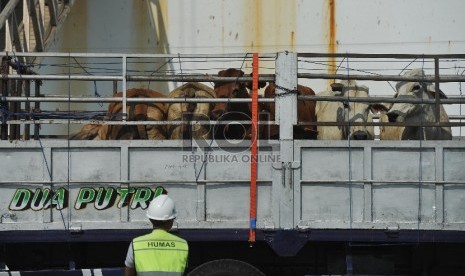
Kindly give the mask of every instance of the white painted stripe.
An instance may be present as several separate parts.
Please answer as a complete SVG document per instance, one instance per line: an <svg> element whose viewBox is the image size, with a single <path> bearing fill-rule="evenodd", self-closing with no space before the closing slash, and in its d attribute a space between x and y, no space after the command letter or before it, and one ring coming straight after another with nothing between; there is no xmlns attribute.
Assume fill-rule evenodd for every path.
<svg viewBox="0 0 465 276"><path fill-rule="evenodd" d="M82 270L82 275L85 276L92 276L92 272L91 269L82 269L81 272Z"/></svg>
<svg viewBox="0 0 465 276"><path fill-rule="evenodd" d="M5 272L0 272L0 276L19 276L21 275L19 271L3 271Z"/></svg>
<svg viewBox="0 0 465 276"><path fill-rule="evenodd" d="M103 276L103 274L102 269L94 269L93 272L94 272L94 276Z"/></svg>

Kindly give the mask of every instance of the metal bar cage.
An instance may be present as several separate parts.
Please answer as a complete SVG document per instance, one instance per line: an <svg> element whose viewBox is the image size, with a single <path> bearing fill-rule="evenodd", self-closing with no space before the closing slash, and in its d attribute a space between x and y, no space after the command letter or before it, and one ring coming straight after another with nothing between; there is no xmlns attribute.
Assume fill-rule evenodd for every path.
<svg viewBox="0 0 465 276"><path fill-rule="evenodd" d="M2 52L2 97L0 103L2 118L1 139L29 139L30 127L34 125L34 137L47 137L60 137L64 138L83 124L137 125L181 124L179 121L131 121L126 118L126 107L128 103L180 103L199 103L250 102L252 99L238 99L140 98L126 98L126 90L133 87L142 87L151 89L167 94L172 90L187 82L200 82L210 86L214 83L225 82L250 82L253 78L249 75L252 65L252 54L206 55L162 54L106 54L84 53L26 53ZM465 55L423 55L298 53L297 79L299 84L307 85L317 92L327 90L330 84L340 80L354 80L370 87L370 97L343 99L352 102L375 103L399 103L434 104L439 111L439 104L445 105L450 122L423 123L422 126L449 126L453 128L454 136L460 137L464 124L462 110L464 102L461 85L465 78ZM418 100L392 97L396 94L395 83L403 81L420 81L432 83L447 95L447 99ZM281 74L276 69L276 53L260 54L259 82L274 82L276 74ZM107 111L104 103L123 102L123 109L120 118L109 120L103 119ZM240 69L246 73L243 77L219 77L217 72L228 68ZM300 101L341 101L340 97L322 97L316 96L297 96ZM402 76L403 72L414 68L422 68L426 75L422 79ZM326 122L322 123L299 121L299 125L341 126L341 122ZM375 115L375 121L366 123L352 122L351 125L383 126L388 124L378 121ZM199 124L226 124L230 123L210 120L198 121ZM281 118L275 121L259 121L261 125L274 124L278 121L293 118ZM276 99L260 97L259 103L272 103ZM407 126L416 124L389 123L390 126ZM122 91L122 97L115 97L116 91ZM22 62L34 59L33 63Z"/></svg>

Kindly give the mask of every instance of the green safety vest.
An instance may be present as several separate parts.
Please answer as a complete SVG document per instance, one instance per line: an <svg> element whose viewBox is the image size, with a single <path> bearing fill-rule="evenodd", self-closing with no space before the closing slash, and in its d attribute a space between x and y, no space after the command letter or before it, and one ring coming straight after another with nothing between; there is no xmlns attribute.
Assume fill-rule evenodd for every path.
<svg viewBox="0 0 465 276"><path fill-rule="evenodd" d="M138 275L150 276L154 275L164 275L168 276L175 275L182 275L186 267L188 256L188 243L183 239L171 234L164 230L156 229L152 233L138 237L133 240L133 244L135 268Z"/></svg>

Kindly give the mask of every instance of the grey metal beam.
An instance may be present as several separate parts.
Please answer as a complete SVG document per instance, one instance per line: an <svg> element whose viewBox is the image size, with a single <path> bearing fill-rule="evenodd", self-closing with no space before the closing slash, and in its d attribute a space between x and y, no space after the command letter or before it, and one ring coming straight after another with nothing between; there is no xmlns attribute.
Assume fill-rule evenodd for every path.
<svg viewBox="0 0 465 276"><path fill-rule="evenodd" d="M44 31L42 17L40 10L41 9L37 9L37 1L33 0L30 0L29 3L30 12L32 19L32 23L35 36L36 46L36 50L39 51L44 51L45 47L44 46L45 41L44 40ZM18 53L20 57L21 56L28 56L23 53Z"/></svg>
<svg viewBox="0 0 465 276"><path fill-rule="evenodd" d="M21 0L9 0L5 7L3 9L0 14L0 28L1 30L4 26L6 22L6 21L14 11L16 7Z"/></svg>
<svg viewBox="0 0 465 276"><path fill-rule="evenodd" d="M16 51L19 52L24 52L24 48L23 48L19 31L19 26L20 22L18 22L17 17L15 12L14 11L11 15L11 20L9 25L10 31L10 33L12 37L12 43L14 46ZM19 57L20 62L24 62L24 57Z"/></svg>
<svg viewBox="0 0 465 276"><path fill-rule="evenodd" d="M57 1L55 0L46 0L46 2L49 8L50 16L50 22L52 26L57 26L58 21L57 16Z"/></svg>
<svg viewBox="0 0 465 276"><path fill-rule="evenodd" d="M68 58L69 56L74 57L85 57L90 58L90 57L113 58L121 58L125 56L130 59L133 58L180 58L184 59L191 58L224 58L225 61L234 59L242 61L245 58L252 59L252 54L138 54L116 53L74 53L52 52L32 52L28 53L17 53L21 56L36 57L63 57ZM276 58L276 53L266 53L262 54L259 54L259 58L272 59ZM0 56L5 55L5 53L0 53Z"/></svg>
<svg viewBox="0 0 465 276"><path fill-rule="evenodd" d="M351 80L361 80L384 81L418 81L429 82L433 83L438 79L434 76L427 75L421 78L417 77L410 77L394 75L381 76L379 75L374 75L340 74L326 74L304 73L298 73L298 78L315 79L328 79ZM465 76L461 75L444 75L439 77L439 82L465 82Z"/></svg>
<svg viewBox="0 0 465 276"><path fill-rule="evenodd" d="M275 120L279 123L280 139L280 152L282 184L274 186L280 196L279 219L279 228L286 229L292 229L297 215L294 208L294 188L293 181L295 168L294 163L293 124L297 124L297 93L288 93L283 89L292 90L297 89L297 54L285 52L283 53L278 53L278 57L276 61L276 96L276 116Z"/></svg>
<svg viewBox="0 0 465 276"><path fill-rule="evenodd" d="M310 58L321 57L325 58L329 57L350 58L381 58L404 59L417 59L430 58L432 59L437 57L438 58L446 59L447 58L465 58L465 54L373 54L351 53L298 53L298 58Z"/></svg>
<svg viewBox="0 0 465 276"><path fill-rule="evenodd" d="M147 81L159 81L208 82L229 82L233 81L244 82L252 82L252 77L239 77L235 78L231 77L219 77L215 75L196 74L198 75L189 74L185 75L164 75L142 76L135 76L127 75L126 77L127 81L138 81L142 82ZM433 76L427 76L423 78L418 78L392 75L388 76L351 75L351 76L339 74L323 74L299 73L298 78L322 79L362 80L383 81L416 81L435 82L436 78ZM8 77L14 79L22 78L27 79L60 80L70 79L73 80L122 80L123 76L106 76L72 75L68 76L64 75L15 75L13 74ZM443 75L439 77L439 82L465 82L465 75ZM270 74L264 74L259 77L259 81L274 82L276 77ZM16 53L15 56L21 56Z"/></svg>
<svg viewBox="0 0 465 276"><path fill-rule="evenodd" d="M122 97L102 97L98 98L94 97L28 97L9 96L4 98L5 101L18 102L97 102L95 103L102 102L106 103L115 102L122 102ZM245 102L250 103L252 99L243 99L235 98L237 99L214 98L127 98L126 102L139 103L240 103ZM272 98L260 98L258 102L273 102L276 101Z"/></svg>

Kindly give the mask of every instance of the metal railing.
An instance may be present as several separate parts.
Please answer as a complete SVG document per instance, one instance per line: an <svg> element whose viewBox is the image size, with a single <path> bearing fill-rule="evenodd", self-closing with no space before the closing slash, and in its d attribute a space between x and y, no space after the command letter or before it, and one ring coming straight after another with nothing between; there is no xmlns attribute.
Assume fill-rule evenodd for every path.
<svg viewBox="0 0 465 276"><path fill-rule="evenodd" d="M150 122L126 120L127 103L222 103L251 102L251 99L225 99L219 98L209 99L169 98L127 98L126 93L128 83L161 82L251 82L253 77L246 75L239 77L218 77L215 73L220 69L239 67L235 62L244 63L251 59L252 54L210 55L149 54L116 54L56 53L16 53L4 52L2 71L2 98L0 102L2 109L2 139L17 139L21 137L19 125L35 125L34 135L37 139L40 124L121 124L134 125L179 124L179 121ZM403 55L325 54L313 53L311 54L298 54L299 62L305 63L299 66L296 78L300 80L362 80L378 82L401 81L424 81L434 83L438 91L440 83L460 82L465 82L465 75L441 74L440 61L455 62L457 68L465 68L465 55ZM120 102L124 105L121 120L102 120L75 118L63 118L55 117L47 120L41 112L41 103L109 103ZM358 58L383 63L386 59L401 60L411 64L416 59L428 60L435 65L430 68L434 73L421 78L405 77L398 74L375 74L356 67ZM39 84L46 81L69 82L112 82L114 87L121 87L123 97L87 96L71 95L69 90L59 95L44 95ZM401 103L435 104L438 111L441 104L465 105L465 97L458 95L447 99L421 100L383 97L351 98L350 102L383 103ZM315 58L331 58L341 58L341 63L350 59L354 67L346 68L349 73L326 72L322 74L320 68L307 68L305 64ZM65 60L52 65L67 68L69 74L47 73L48 72L34 74L21 72L20 68L29 68L33 65L44 67L48 64L22 63L25 57L29 60L39 59L56 58ZM177 62L180 68L188 59L190 63L198 62L202 66L186 66L183 70L145 71L133 69L141 64L146 65L153 61L153 68L164 62ZM90 62L87 66L92 69L108 66L113 68L110 75L103 67L99 72L90 74L77 59L112 59L112 64L102 62L93 67ZM453 114L449 117L460 122L445 122L425 123L421 126L443 126L460 127L465 126L463 114ZM266 82L275 82L274 63L271 68L262 68L259 80ZM313 101L341 101L341 97L297 96L298 100ZM407 126L415 124L371 122L373 123L361 123L351 122L352 126L362 125L383 126ZM321 123L311 122L298 122L299 125L315 125L334 126L342 123L330 122ZM272 63L276 59L276 54L261 54L260 58ZM224 124L229 123L204 120L197 123L204 124ZM266 98L259 98L260 103L273 103L276 99ZM29 139L29 128L26 127L23 134L25 139ZM8 67L16 64L16 72ZM273 124L273 121L261 122L261 124ZM78 110L65 110L72 113ZM398 69L404 69L402 64Z"/></svg>

